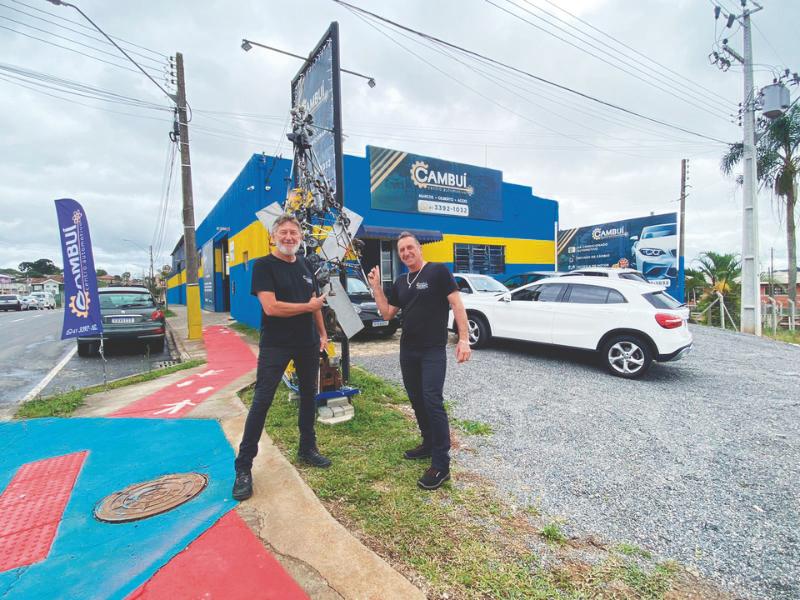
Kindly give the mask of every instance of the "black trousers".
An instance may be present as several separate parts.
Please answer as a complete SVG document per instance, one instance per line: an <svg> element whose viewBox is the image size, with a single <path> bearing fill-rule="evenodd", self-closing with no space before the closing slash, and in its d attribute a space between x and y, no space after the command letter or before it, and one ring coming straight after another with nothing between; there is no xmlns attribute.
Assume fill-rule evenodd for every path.
<svg viewBox="0 0 800 600"><path fill-rule="evenodd" d="M319 372L319 343L310 346L296 347L261 347L259 351L255 389L252 403L247 418L235 466L237 470L249 470L258 451L258 443L264 428L267 413L288 363L293 360L299 383L300 399L298 424L300 433L300 452L317 447L314 427L316 416L316 407L315 398L317 391Z"/></svg>
<svg viewBox="0 0 800 600"><path fill-rule="evenodd" d="M400 363L404 385L412 405L423 440L423 444L429 447L432 455L431 466L442 471L449 470L450 431L448 419L443 400L443 387L445 379L447 362L445 346L422 348L405 347L401 342L400 355Z"/></svg>

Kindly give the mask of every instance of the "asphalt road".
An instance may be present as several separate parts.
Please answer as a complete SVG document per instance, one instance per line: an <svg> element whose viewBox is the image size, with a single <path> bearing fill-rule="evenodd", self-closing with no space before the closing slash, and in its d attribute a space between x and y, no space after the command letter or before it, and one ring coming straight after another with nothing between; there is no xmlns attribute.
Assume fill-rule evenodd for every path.
<svg viewBox="0 0 800 600"><path fill-rule="evenodd" d="M628 542L684 564L741 598L800 598L800 347L694 325L695 351L683 361L655 365L642 380L628 381L608 375L591 355L530 344L499 341L475 353L467 365L455 365L452 344L448 349L448 374L444 392L455 417L488 423L494 431L490 436L461 436L462 448L455 454L456 468L479 472L521 504L536 506L548 518L562 520L565 533L576 536L594 535L609 543ZM396 340L361 344L353 353L354 363L390 380L400 381Z"/></svg>
<svg viewBox="0 0 800 600"><path fill-rule="evenodd" d="M65 358L76 348L75 340L60 340L63 311L58 309L38 311L0 312L0 331L2 335L0 352L0 418L9 417L21 401ZM171 360L169 348L156 355L149 355L146 346L142 344L106 344L106 377L110 380L151 370L157 362ZM103 383L103 360L99 357L81 358L75 352L64 366L40 392L42 396Z"/></svg>

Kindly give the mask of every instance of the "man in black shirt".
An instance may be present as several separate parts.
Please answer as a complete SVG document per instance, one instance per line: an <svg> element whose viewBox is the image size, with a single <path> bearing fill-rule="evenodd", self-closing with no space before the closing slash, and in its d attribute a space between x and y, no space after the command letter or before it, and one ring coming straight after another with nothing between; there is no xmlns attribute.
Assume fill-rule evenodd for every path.
<svg viewBox="0 0 800 600"><path fill-rule="evenodd" d="M431 459L431 466L418 481L419 487L430 490L437 489L450 478L449 464L450 434L448 418L443 402L443 388L447 365L446 354L448 311L452 307L459 334L459 340L456 347L456 358L459 363L469 360L471 351L468 340L467 316L457 286L452 275L444 264L424 262L419 241L412 233L402 232L398 239L398 255L409 271L394 282L388 300L383 293L379 268L375 266L367 276L374 293L376 303L384 319L391 320L402 308L403 321L400 349L400 362L403 381L414 411L422 436L422 444L404 453L406 459Z"/></svg>
<svg viewBox="0 0 800 600"><path fill-rule="evenodd" d="M262 316L256 384L252 403L235 463L236 477L232 493L235 500L244 500L252 496L252 483L251 470L269 407L289 361L293 360L298 378L300 395L298 424L300 433L298 458L316 467L328 467L332 462L317 451L314 427L316 415L315 399L318 381L320 352L327 347L328 339L321 312L326 294L319 296L314 275L304 258L295 256L303 236L300 224L292 215L279 216L272 227L271 238L276 246L272 253L254 261L251 293L257 297L262 307Z"/></svg>

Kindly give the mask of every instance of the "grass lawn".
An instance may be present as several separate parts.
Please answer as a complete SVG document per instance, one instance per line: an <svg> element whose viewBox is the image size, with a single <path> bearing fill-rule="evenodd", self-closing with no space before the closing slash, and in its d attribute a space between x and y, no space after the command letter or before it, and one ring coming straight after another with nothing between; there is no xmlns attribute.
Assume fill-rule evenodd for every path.
<svg viewBox="0 0 800 600"><path fill-rule="evenodd" d="M110 382L107 386L99 385L65 392L42 398L36 398L20 406L15 415L15 419L22 419L48 417L67 417L84 404L86 397L92 394L148 381L179 371L195 367L204 364L204 360L192 360L162 369L155 370Z"/></svg>
<svg viewBox="0 0 800 600"><path fill-rule="evenodd" d="M672 562L659 563L631 545L605 546L593 541L569 539L562 534L558 524L540 517L535 509L515 506L500 498L492 486L477 476L454 467L454 480L435 492L420 491L415 484L427 465L424 461L409 461L402 458L403 451L416 445L420 438L403 390L355 367L350 382L362 391L354 399L356 418L346 423L333 426L317 425L318 446L333 462L332 468L323 470L297 465L301 474L329 511L361 540L428 593L430 598L663 598L677 580L682 569ZM266 432L294 463L298 440L296 406L288 400L288 389L280 388L268 416ZM459 437L491 434L489 426L473 421L454 421L453 426ZM251 403L253 389L241 393L246 404ZM596 557L587 563L586 554Z"/></svg>

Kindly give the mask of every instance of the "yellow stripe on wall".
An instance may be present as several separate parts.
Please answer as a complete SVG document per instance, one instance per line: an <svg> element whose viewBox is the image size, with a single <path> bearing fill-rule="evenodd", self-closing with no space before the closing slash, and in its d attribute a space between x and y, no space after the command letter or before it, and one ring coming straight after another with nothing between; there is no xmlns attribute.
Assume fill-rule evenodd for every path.
<svg viewBox="0 0 800 600"><path fill-rule="evenodd" d="M171 277L167 281L167 285L168 289L173 289L171 288L177 287L185 283L185 271L182 271L177 274Z"/></svg>
<svg viewBox="0 0 800 600"><path fill-rule="evenodd" d="M232 240L234 248L233 256L229 266L233 266L243 263L243 254L247 251L249 260L263 256L269 253L269 235L260 221L256 220L249 225L231 237L230 238L229 245Z"/></svg>
<svg viewBox="0 0 800 600"><path fill-rule="evenodd" d="M530 240L524 239L459 235L443 234L443 241L428 243L422 246L424 259L428 261L450 263L454 262L454 243L498 245L505 246L505 264L554 264L554 258L555 242L547 240Z"/></svg>

